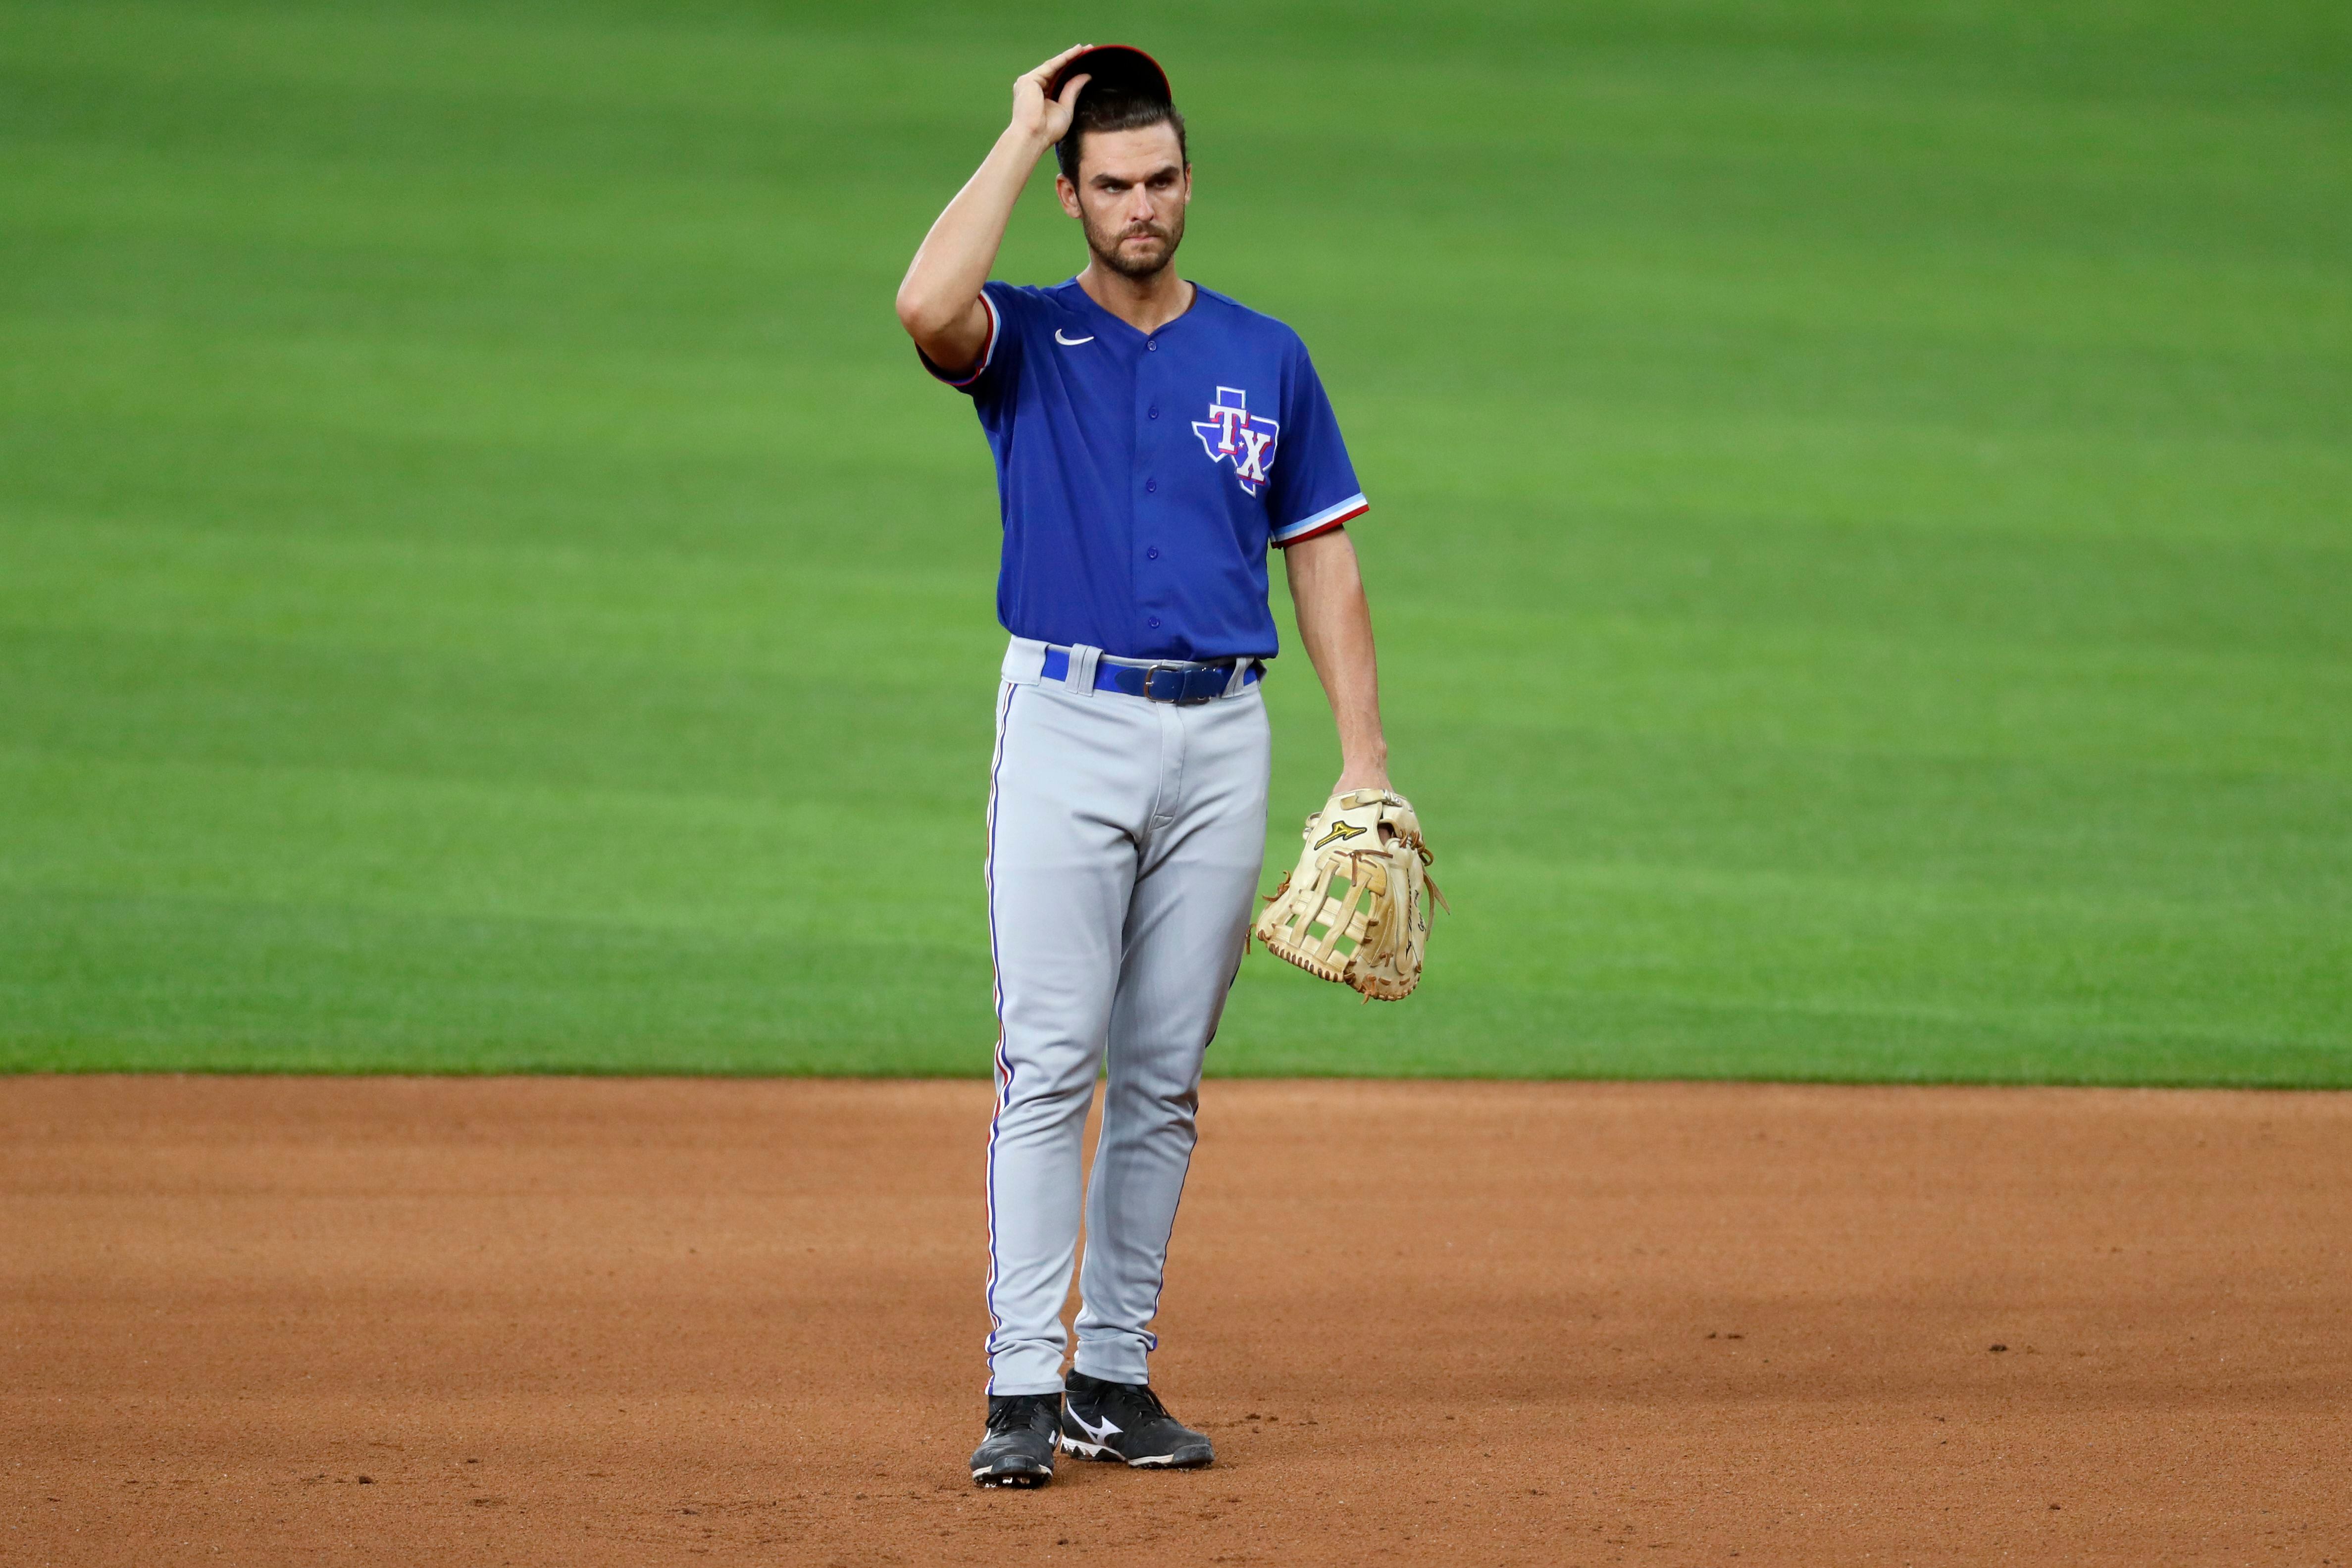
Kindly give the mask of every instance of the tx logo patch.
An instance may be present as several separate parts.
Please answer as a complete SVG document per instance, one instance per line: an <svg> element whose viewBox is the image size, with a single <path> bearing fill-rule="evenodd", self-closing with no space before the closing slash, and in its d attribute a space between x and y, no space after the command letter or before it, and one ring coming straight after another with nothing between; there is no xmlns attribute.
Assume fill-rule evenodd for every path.
<svg viewBox="0 0 2352 1568"><path fill-rule="evenodd" d="M1246 412L1246 392L1238 388L1218 387L1206 421L1192 423L1212 462L1231 462L1244 492L1254 496L1266 480L1275 457L1279 431L1278 422Z"/></svg>
<svg viewBox="0 0 2352 1568"><path fill-rule="evenodd" d="M1317 841L1312 848L1318 850L1335 841L1343 841L1363 834L1369 830L1342 821L1336 821L1323 837Z"/></svg>

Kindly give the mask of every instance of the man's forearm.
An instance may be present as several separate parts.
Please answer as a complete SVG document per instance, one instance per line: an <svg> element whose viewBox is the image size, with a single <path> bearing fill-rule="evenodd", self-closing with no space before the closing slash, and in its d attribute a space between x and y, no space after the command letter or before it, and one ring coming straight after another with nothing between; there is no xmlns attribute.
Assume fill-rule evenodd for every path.
<svg viewBox="0 0 2352 1568"><path fill-rule="evenodd" d="M1045 95L1060 68L1083 50L1084 46L1059 54L1015 81L1011 120L978 170L937 219L918 251L897 295L898 319L918 345L937 365L955 371L971 367L986 349L987 317L980 300L1015 204L1039 157L1069 130L1077 93L1090 78L1081 72L1064 84L1058 99Z"/></svg>
<svg viewBox="0 0 2352 1568"><path fill-rule="evenodd" d="M1389 787L1387 749L1380 715L1377 659L1369 607L1353 544L1343 529L1292 546L1284 556L1302 642L1330 701L1343 759L1337 790Z"/></svg>
<svg viewBox="0 0 2352 1568"><path fill-rule="evenodd" d="M898 313L908 332L928 348L929 341L953 330L970 314L993 266L1014 206L1036 162L1047 145L1037 130L1016 124L1007 126L982 164L935 222L917 253L898 294Z"/></svg>

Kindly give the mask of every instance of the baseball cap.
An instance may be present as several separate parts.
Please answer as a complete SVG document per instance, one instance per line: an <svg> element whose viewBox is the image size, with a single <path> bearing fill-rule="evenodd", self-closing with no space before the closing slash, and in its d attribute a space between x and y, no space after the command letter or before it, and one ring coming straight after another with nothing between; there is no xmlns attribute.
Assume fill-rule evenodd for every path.
<svg viewBox="0 0 2352 1568"><path fill-rule="evenodd" d="M1165 71L1148 53L1129 46L1115 45L1094 47L1065 63L1048 86L1046 97L1056 99L1067 80L1075 75L1088 74L1092 78L1083 92L1089 96L1098 89L1109 89L1172 105L1172 92Z"/></svg>

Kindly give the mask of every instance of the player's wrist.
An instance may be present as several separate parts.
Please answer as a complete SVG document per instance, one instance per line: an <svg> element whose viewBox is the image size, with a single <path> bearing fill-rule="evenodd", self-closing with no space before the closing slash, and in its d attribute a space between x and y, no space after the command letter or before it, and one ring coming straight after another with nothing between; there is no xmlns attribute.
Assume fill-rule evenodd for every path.
<svg viewBox="0 0 2352 1568"><path fill-rule="evenodd" d="M1025 160L1024 169L1034 165L1055 141L1045 124L1028 120L1025 117L1016 116L1000 138L999 146Z"/></svg>

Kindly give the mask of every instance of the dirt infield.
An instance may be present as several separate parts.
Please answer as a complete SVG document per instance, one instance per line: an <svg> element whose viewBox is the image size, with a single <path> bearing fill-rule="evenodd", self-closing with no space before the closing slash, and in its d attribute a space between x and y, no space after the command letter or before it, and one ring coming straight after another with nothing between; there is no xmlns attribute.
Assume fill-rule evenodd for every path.
<svg viewBox="0 0 2352 1568"><path fill-rule="evenodd" d="M1158 1475L1071 1462L1045 1493L976 1493L961 1468L978 1430L983 1086L975 1083L163 1079L12 1079L0 1091L0 1559L12 1563L2352 1563L2352 1095L1782 1087L1212 1083L1163 1308L1157 1381L1221 1449L1212 1471Z"/></svg>

